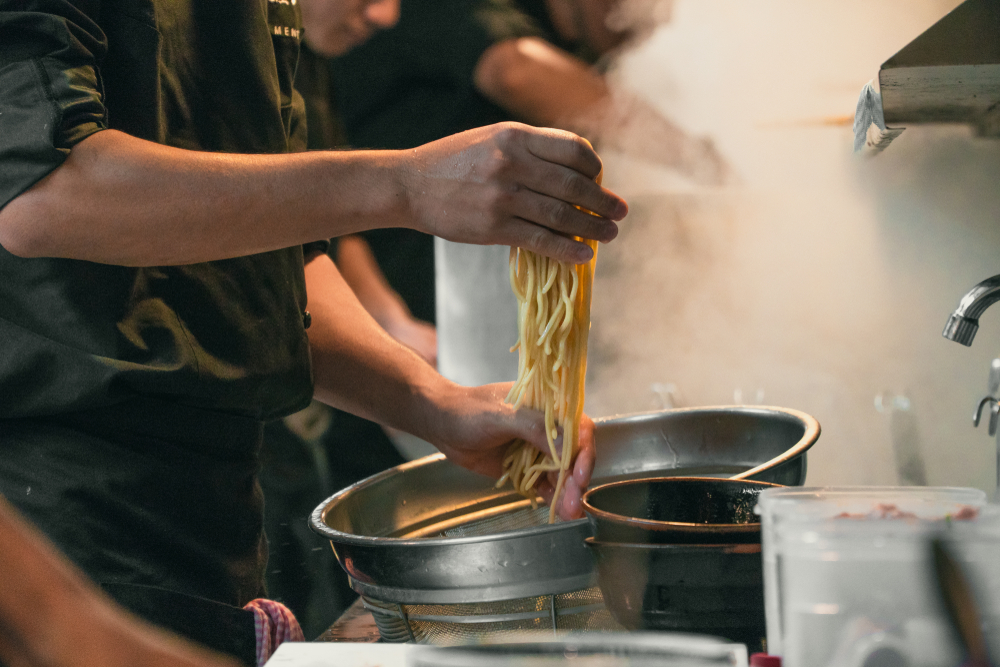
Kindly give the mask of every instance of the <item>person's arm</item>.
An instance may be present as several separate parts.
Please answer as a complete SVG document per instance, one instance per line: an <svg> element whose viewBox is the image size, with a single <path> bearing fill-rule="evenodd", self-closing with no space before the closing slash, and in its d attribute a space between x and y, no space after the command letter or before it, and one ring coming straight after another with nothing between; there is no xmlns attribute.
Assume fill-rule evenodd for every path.
<svg viewBox="0 0 1000 667"><path fill-rule="evenodd" d="M725 180L727 167L710 142L689 135L646 103L634 96L612 91L604 77L583 61L539 38L525 37L498 42L485 51L478 61L474 74L474 84L480 93L518 118L533 125L562 128L586 136L600 148L613 148L656 162L673 166L699 179L711 182Z"/></svg>
<svg viewBox="0 0 1000 667"><path fill-rule="evenodd" d="M0 211L0 246L23 257L60 257L131 266L184 264L240 256L379 227L406 226L458 242L515 245L568 261L586 261L592 252L569 234L608 242L618 233L613 221L626 215L625 201L591 181L600 169L600 160L584 140L563 132L503 123L462 133L407 151L323 151L278 155L239 155L189 151L148 142L114 130L98 131L75 146L62 164ZM606 216L599 219L574 209L576 204Z"/></svg>
<svg viewBox="0 0 1000 667"><path fill-rule="evenodd" d="M36 529L25 521L4 498L0 496L0 594L0 662L11 667L239 667L235 661L192 644L176 636L149 625L121 608L90 582Z"/></svg>
<svg viewBox="0 0 1000 667"><path fill-rule="evenodd" d="M365 311L328 257L323 254L306 265L306 277L312 323L308 331L313 362L316 400L417 436L435 445L458 465L496 478L502 473L502 459L513 439L520 438L547 452L543 415L528 409L517 410L503 402L511 383L468 388L445 379L410 349L393 340ZM581 428L580 450L559 507L562 517L581 517L580 497L589 482L594 463L593 430L591 421L585 418ZM543 496L551 497L552 481L541 491Z"/></svg>
<svg viewBox="0 0 1000 667"><path fill-rule="evenodd" d="M616 9L620 9L620 5L630 0L546 0L545 4L554 27L562 39L571 42L581 42L585 44L597 54L603 55L622 45L631 35L629 30L609 27L609 19Z"/></svg>
<svg viewBox="0 0 1000 667"><path fill-rule="evenodd" d="M336 257L337 268L364 308L391 337L411 348L432 365L437 364L437 339L435 327L427 322L414 318L403 299L391 286L382 272L368 243L360 236L350 235L338 239Z"/></svg>

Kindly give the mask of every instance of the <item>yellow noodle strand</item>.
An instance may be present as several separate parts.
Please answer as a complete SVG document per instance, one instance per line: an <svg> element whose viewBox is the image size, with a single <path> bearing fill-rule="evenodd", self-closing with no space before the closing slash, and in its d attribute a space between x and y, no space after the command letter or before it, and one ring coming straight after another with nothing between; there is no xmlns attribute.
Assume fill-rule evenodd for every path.
<svg viewBox="0 0 1000 667"><path fill-rule="evenodd" d="M518 342L510 349L519 353L518 377L505 400L517 407L529 407L543 412L548 455L521 441L514 443L503 458L503 474L497 486L510 482L516 491L527 497L536 506L535 486L542 475L558 470L556 488L549 514L549 522L554 521L556 502L565 486L565 480L578 445L578 430L583 411L593 276L597 250L597 242L585 241L592 249L595 257L585 264L575 265L559 262L523 249L511 248L509 263L511 287L518 301ZM561 430L563 446L561 451L555 446Z"/></svg>

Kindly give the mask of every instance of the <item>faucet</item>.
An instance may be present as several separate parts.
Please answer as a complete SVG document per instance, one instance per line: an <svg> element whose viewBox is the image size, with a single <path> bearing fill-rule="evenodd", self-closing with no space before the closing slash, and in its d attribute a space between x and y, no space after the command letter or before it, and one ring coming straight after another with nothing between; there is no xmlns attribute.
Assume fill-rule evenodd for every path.
<svg viewBox="0 0 1000 667"><path fill-rule="evenodd" d="M947 322L942 335L948 339L962 344L966 346L971 346L979 326L978 319L983 312L1000 299L1000 274L987 279L974 286L967 294L963 296L957 308L950 316Z"/></svg>
<svg viewBox="0 0 1000 667"><path fill-rule="evenodd" d="M967 346L971 345L979 327L978 319L991 305L1000 300L1000 274L982 281L964 295L955 311L950 315L942 335L946 338ZM978 427L984 407L990 405L989 435L997 434L997 489L994 494L994 501L1000 501L1000 435L997 430L1000 419L1000 358L992 360L990 371L987 396L980 401L973 416L973 425Z"/></svg>

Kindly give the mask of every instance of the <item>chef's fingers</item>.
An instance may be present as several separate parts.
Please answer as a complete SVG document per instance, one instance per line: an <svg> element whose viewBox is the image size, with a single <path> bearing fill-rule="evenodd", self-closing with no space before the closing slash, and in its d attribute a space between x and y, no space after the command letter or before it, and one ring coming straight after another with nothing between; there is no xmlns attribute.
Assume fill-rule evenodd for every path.
<svg viewBox="0 0 1000 667"><path fill-rule="evenodd" d="M527 134L525 145L531 154L545 161L566 166L582 174L587 178L591 180L595 179L602 169L602 162L589 141L571 132L552 128L535 128Z"/></svg>
<svg viewBox="0 0 1000 667"><path fill-rule="evenodd" d="M614 239L618 233L618 227L614 222L588 213L558 198L532 191L523 191L512 201L513 213L522 219L563 235L592 239L606 243Z"/></svg>
<svg viewBox="0 0 1000 667"><path fill-rule="evenodd" d="M553 473L548 473L548 474L540 478L536 484L535 491L543 500L547 505L551 503L555 488L555 482L552 478Z"/></svg>
<svg viewBox="0 0 1000 667"><path fill-rule="evenodd" d="M564 483L564 489L558 502L557 511L563 519L568 520L582 518L584 515L582 508L582 491L575 479L572 475L568 475Z"/></svg>
<svg viewBox="0 0 1000 667"><path fill-rule="evenodd" d="M626 202L620 197L579 172L567 167L542 160L535 159L528 161L517 173L517 184L529 190L590 211L601 220L606 229L615 229L613 222L624 218L628 210ZM576 235L603 241L606 234L598 236L582 234L570 230Z"/></svg>
<svg viewBox="0 0 1000 667"><path fill-rule="evenodd" d="M564 487L557 502L556 511L559 517L564 520L571 520L581 518L585 515L582 510L582 491L572 476L567 476L564 483ZM551 505L553 501L554 490L557 483L558 472L550 472L536 484L536 491L546 504Z"/></svg>
<svg viewBox="0 0 1000 667"><path fill-rule="evenodd" d="M583 242L577 241L523 218L513 218L509 223L506 241L509 245L516 246L559 261L574 264L580 264L590 261L593 257L593 250Z"/></svg>
<svg viewBox="0 0 1000 667"><path fill-rule="evenodd" d="M596 462L596 448L594 424L590 417L583 415L580 425L578 445L579 451L574 462L572 476L578 488L585 491L589 485Z"/></svg>

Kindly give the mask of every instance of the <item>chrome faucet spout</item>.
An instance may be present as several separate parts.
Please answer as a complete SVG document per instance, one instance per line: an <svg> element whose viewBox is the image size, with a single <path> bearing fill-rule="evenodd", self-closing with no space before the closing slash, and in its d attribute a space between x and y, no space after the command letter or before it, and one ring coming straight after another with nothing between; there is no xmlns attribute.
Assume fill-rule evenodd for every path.
<svg viewBox="0 0 1000 667"><path fill-rule="evenodd" d="M947 322L942 335L948 339L962 344L966 346L971 346L979 325L978 319L984 311L1000 299L1000 274L987 279L974 286L961 300L957 308L950 316Z"/></svg>

